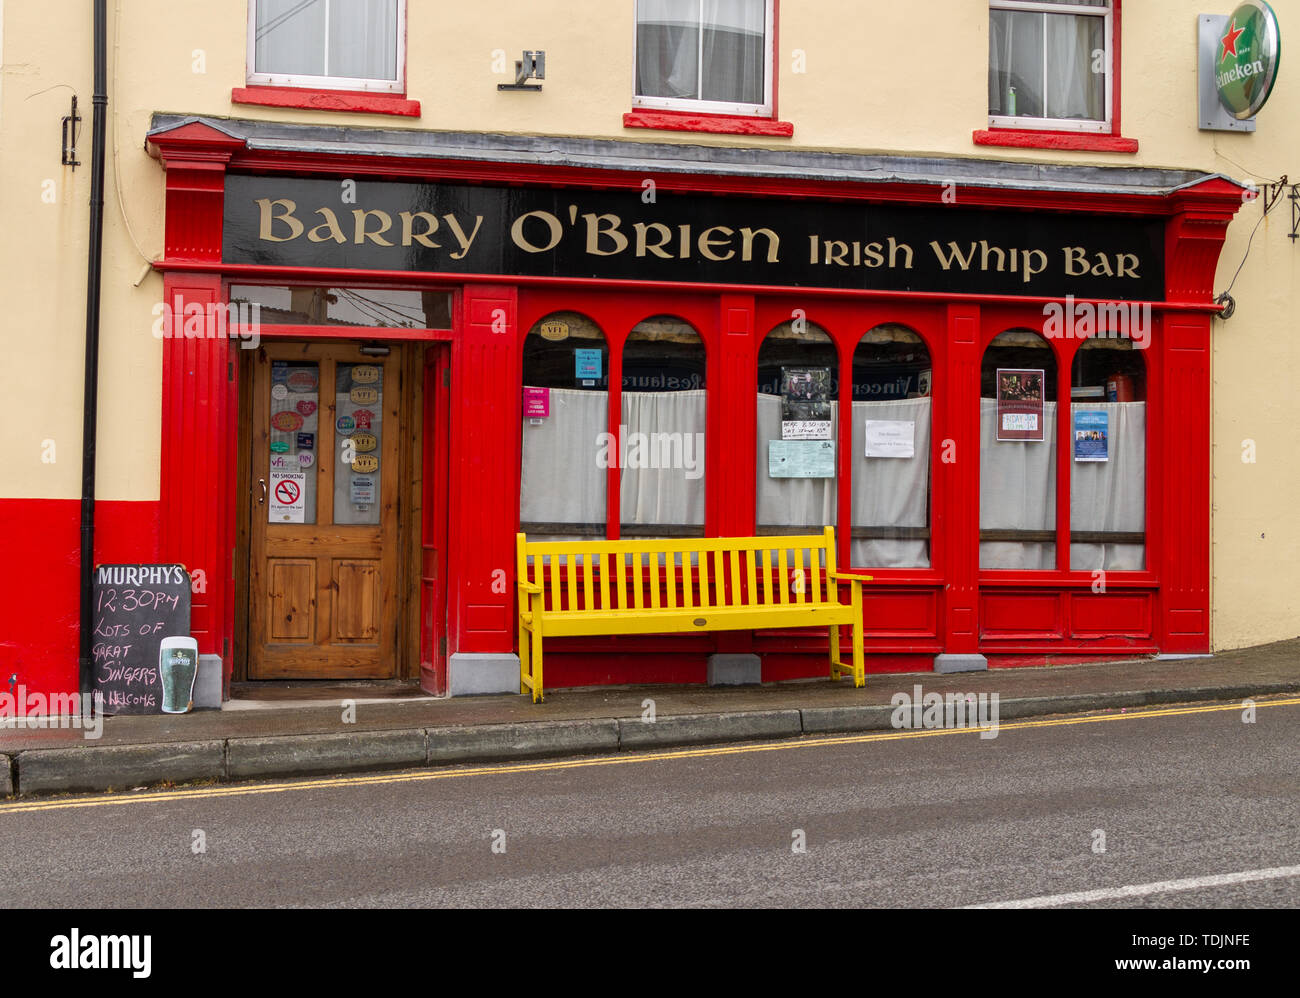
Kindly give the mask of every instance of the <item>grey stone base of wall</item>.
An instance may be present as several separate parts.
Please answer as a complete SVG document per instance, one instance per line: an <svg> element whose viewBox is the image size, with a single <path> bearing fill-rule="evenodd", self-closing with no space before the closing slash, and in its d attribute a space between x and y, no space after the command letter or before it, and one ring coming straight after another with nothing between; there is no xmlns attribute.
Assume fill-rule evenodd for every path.
<svg viewBox="0 0 1300 998"><path fill-rule="evenodd" d="M762 682L761 658L756 654L748 653L716 653L709 656L707 663L707 682L709 686L758 685Z"/></svg>
<svg viewBox="0 0 1300 998"><path fill-rule="evenodd" d="M448 692L450 696L459 696L508 693L518 693L520 689L520 662L518 656L511 653L454 653L449 657L448 674Z"/></svg>
<svg viewBox="0 0 1300 998"><path fill-rule="evenodd" d="M978 671L986 671L988 667L987 657L979 654L939 654L934 657L934 673L947 674Z"/></svg>
<svg viewBox="0 0 1300 998"><path fill-rule="evenodd" d="M0 755L0 796L7 796L13 793L11 757Z"/></svg>
<svg viewBox="0 0 1300 998"><path fill-rule="evenodd" d="M222 690L223 664L220 656L213 654L200 654L199 662L193 692L193 709L222 709Z"/></svg>

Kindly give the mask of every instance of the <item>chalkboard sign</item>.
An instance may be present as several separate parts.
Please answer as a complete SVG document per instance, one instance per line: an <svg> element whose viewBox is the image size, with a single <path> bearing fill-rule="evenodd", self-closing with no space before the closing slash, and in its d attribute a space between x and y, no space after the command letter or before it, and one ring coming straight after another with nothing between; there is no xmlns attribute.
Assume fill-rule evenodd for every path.
<svg viewBox="0 0 1300 998"><path fill-rule="evenodd" d="M95 571L93 594L93 639L92 648L94 689L103 695L103 711L108 714L150 714L162 712L163 686L159 668L160 644L163 638L190 635L191 579L183 565L128 565L98 565Z"/></svg>

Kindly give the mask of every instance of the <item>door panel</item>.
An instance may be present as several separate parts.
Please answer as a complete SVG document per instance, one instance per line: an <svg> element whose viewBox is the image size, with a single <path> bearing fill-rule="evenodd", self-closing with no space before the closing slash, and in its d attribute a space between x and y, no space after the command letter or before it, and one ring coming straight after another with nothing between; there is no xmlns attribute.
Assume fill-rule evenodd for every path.
<svg viewBox="0 0 1300 998"><path fill-rule="evenodd" d="M250 619L248 678L384 679L396 676L400 584L398 550L398 460L400 393L400 349L383 358L364 357L356 344L275 344L263 345L254 364L251 440Z"/></svg>

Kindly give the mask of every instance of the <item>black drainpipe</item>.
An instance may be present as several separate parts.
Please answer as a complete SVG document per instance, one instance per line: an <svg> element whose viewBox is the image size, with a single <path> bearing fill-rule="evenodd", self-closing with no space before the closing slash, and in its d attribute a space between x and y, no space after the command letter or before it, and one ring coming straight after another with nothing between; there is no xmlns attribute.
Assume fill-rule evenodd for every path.
<svg viewBox="0 0 1300 998"><path fill-rule="evenodd" d="M106 60L107 40L107 0L95 0L93 33L94 67L91 184L86 312L81 514L79 682L81 691L90 692L93 684L92 672L94 531L100 302L103 223L107 86Z"/></svg>

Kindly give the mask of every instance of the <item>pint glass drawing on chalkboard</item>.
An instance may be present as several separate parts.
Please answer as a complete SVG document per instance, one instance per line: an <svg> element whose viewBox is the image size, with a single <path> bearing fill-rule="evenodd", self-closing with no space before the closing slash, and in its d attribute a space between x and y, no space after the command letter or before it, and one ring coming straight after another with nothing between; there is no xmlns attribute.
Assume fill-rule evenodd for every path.
<svg viewBox="0 0 1300 998"><path fill-rule="evenodd" d="M193 704L193 689L197 672L198 656L197 641L190 637L167 637L162 640L159 653L159 671L162 683L161 712L177 714L190 712Z"/></svg>

